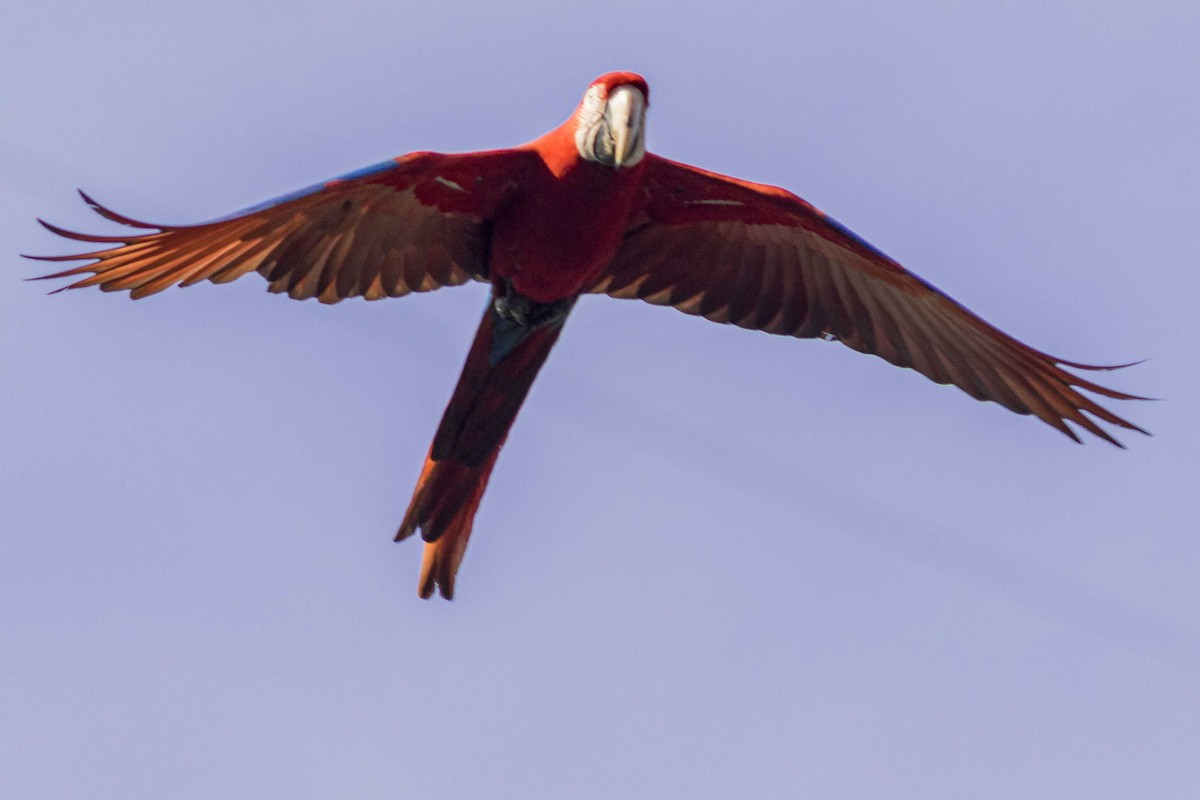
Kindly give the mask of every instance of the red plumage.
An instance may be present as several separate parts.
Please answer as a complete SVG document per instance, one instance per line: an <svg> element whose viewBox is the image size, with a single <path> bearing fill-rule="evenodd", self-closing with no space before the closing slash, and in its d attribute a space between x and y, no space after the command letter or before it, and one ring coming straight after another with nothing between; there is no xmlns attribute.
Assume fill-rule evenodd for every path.
<svg viewBox="0 0 1200 800"><path fill-rule="evenodd" d="M1030 348L990 325L801 199L781 189L730 178L663 159L645 151L646 80L633 73L617 72L594 80L570 120L527 145L511 149L454 155L420 152L394 159L214 222L190 226L161 226L130 219L83 197L101 215L138 232L113 237L80 234L42 223L65 238L104 245L91 252L43 259L88 262L44 277L76 279L64 289L97 286L106 291L128 290L134 298L201 281L225 282L255 270L268 280L268 290L330 303L357 296L376 300L478 280L491 283L494 290L396 539L421 531L427 543L418 592L428 598L436 588L449 599L475 515L507 433L579 294L594 291L661 304L723 323L794 336L831 338L1023 414L1033 414L1078 441L1070 422L1111 443L1118 444L1095 420L1143 432L1081 393L1080 389L1118 399L1139 399L1098 385L1063 369L1111 369L1067 362Z"/></svg>

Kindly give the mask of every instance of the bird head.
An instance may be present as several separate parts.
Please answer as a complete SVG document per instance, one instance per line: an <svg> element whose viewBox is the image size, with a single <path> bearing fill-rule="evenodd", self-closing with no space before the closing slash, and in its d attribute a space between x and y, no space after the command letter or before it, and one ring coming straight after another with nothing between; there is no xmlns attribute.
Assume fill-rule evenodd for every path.
<svg viewBox="0 0 1200 800"><path fill-rule="evenodd" d="M648 104L648 87L645 79L636 73L626 72L612 72L598 78L590 84L575 114L576 127L574 136L579 155L584 159L617 169L637 165L645 155L645 114Z"/></svg>

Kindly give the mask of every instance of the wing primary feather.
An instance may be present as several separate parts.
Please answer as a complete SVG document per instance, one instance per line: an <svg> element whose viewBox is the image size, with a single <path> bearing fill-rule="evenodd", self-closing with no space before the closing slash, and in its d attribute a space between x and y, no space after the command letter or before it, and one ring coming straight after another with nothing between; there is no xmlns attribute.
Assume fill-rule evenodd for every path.
<svg viewBox="0 0 1200 800"><path fill-rule="evenodd" d="M90 259L96 259L91 263L78 266L65 270L47 275L33 277L26 280L43 280L66 277L87 272L96 272L93 268L105 263L122 260L126 261L144 255L143 251L159 248L158 242L139 242L135 244L121 248L112 248L107 250L84 254L49 257L39 257L25 256L39 260L60 262Z"/></svg>
<svg viewBox="0 0 1200 800"><path fill-rule="evenodd" d="M191 252L180 255L173 261L164 263L156 269L157 275L145 275L142 283L130 287L132 300L154 294L176 284L182 285L194 272L201 269L213 259L218 258L238 246L241 242L233 241L213 252Z"/></svg>
<svg viewBox="0 0 1200 800"><path fill-rule="evenodd" d="M40 218L35 218L38 223L51 232L61 237L72 240L96 243L126 243L130 241L130 236L110 236L79 233L61 227Z"/></svg>
<svg viewBox="0 0 1200 800"><path fill-rule="evenodd" d="M59 274L60 278L70 274L81 274L92 272L90 276L69 286L63 287L55 291L100 285L135 273L144 268L145 260L159 257L167 251L160 246L141 252L125 253Z"/></svg>
<svg viewBox="0 0 1200 800"><path fill-rule="evenodd" d="M117 213L107 208L95 200L81 189L76 190L87 205L97 214L114 222L130 227L145 229L152 229L167 230L171 227L136 220Z"/></svg>
<svg viewBox="0 0 1200 800"><path fill-rule="evenodd" d="M148 282L164 278L163 289L176 282L179 276L178 268L189 263L193 259L203 256L209 247L220 244L231 235L229 231L198 227L187 230L192 238L185 238L181 243L173 244L170 237L160 239L159 251L128 262L124 267L116 268L110 265L97 275L102 280L96 281L104 291L133 290ZM176 231L171 236L184 236L181 232ZM141 292L138 297L155 292Z"/></svg>
<svg viewBox="0 0 1200 800"><path fill-rule="evenodd" d="M961 344L987 353L1003 367L996 368L1011 374L1029 386L1030 390L1042 400L1051 403L1054 410L1061 418L1076 423L1093 434L1115 445L1123 447L1120 443L1084 415L1081 407L1093 403L1072 388L1074 376L1058 367L1051 361L1006 334L1000 336L976 335L962 337ZM1130 424L1130 429L1137 428ZM984 360L989 360L985 354Z"/></svg>

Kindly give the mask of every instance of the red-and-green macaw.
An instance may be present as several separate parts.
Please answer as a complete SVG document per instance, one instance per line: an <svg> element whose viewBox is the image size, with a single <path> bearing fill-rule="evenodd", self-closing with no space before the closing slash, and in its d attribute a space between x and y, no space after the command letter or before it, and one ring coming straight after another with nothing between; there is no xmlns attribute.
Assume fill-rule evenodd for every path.
<svg viewBox="0 0 1200 800"><path fill-rule="evenodd" d="M98 286L105 291L128 290L133 299L206 280L223 283L255 271L267 279L270 291L329 304L354 296L374 300L476 281L490 283L493 293L433 443L396 540L420 530L426 543L418 594L451 596L478 505L509 428L578 297L586 292L646 300L719 322L778 334L833 339L1022 414L1032 414L1079 442L1068 421L1109 442L1118 443L1091 418L1145 433L1080 393L1081 389L1118 399L1139 398L1097 385L1062 368L1112 369L1068 362L1032 349L990 325L803 200L782 189L731 178L656 156L645 149L648 83L636 73L612 72L594 80L569 120L539 138L513 149L461 154L419 152L389 160L209 223L187 226L150 225L116 213L83 196L100 215L138 231L109 237L76 233L42 223L65 238L103 244L100 250L46 260L88 262L46 278L87 276L63 288Z"/></svg>

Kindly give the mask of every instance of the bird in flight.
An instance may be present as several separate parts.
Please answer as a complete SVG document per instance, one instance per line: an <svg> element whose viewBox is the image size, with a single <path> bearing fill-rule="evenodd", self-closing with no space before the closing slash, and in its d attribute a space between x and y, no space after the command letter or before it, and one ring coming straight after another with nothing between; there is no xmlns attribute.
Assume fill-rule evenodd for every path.
<svg viewBox="0 0 1200 800"><path fill-rule="evenodd" d="M377 164L208 223L180 226L141 223L82 197L97 213L134 231L110 236L77 233L43 222L55 234L100 246L85 253L38 258L83 264L43 277L74 279L64 290L93 286L142 298L174 285L227 282L254 271L267 280L269 291L331 304L353 296L374 300L476 281L491 284L491 297L399 529L397 542L420 530L425 546L418 588L420 597L454 596L455 579L486 484L516 415L579 296L588 292L643 300L718 322L778 334L835 340L1017 412L1033 415L1079 442L1070 424L1119 446L1096 421L1146 433L1082 394L1081 390L1120 400L1142 398L1105 388L1069 371L1115 369L1063 361L1027 346L989 324L802 199L780 188L735 179L663 158L646 151L647 81L633 72L612 72L593 81L568 121L519 148L459 154L416 152Z"/></svg>

